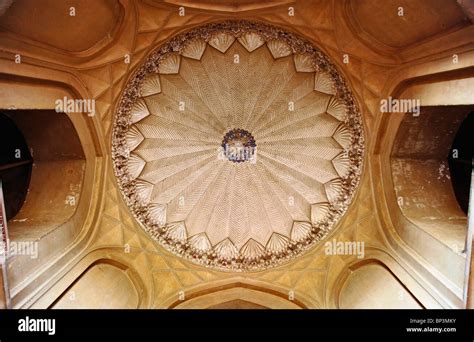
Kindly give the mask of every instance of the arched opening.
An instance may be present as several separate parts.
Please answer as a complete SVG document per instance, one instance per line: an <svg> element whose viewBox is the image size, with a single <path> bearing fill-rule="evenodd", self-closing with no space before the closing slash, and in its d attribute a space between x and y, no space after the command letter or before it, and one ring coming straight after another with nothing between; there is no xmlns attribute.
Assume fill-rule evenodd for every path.
<svg viewBox="0 0 474 342"><path fill-rule="evenodd" d="M268 309L267 307L251 302L243 300L237 299L233 300L232 300L218 304L212 305L206 308L209 309Z"/></svg>
<svg viewBox="0 0 474 342"><path fill-rule="evenodd" d="M82 113L58 113L55 109L57 99L78 97L80 89L75 80L63 79L63 74L55 74L56 79L45 80L46 69L39 67L35 69L34 78L11 75L6 72L0 79L1 88L5 91L0 92L0 112L11 121L23 136L32 159L30 180L27 193L20 209L16 214L9 217L8 226L10 246L28 246L26 253L11 252L9 256L8 279L13 307L17 308L32 305L28 302L39 287L46 286L48 272L61 272L72 257L78 253L91 231L91 222L86 219L99 208L94 205L99 199L98 192L103 179L102 168L101 147L91 118ZM14 68L7 71L19 70Z"/></svg>
<svg viewBox="0 0 474 342"><path fill-rule="evenodd" d="M11 119L6 115L0 112L0 179L2 183L2 187L7 220L9 220L19 212L26 198L29 186L33 161L28 145L22 133Z"/></svg>
<svg viewBox="0 0 474 342"><path fill-rule="evenodd" d="M404 117L399 126L392 150L391 159L392 174L398 204L405 217L456 252L462 252L467 231L467 218L455 193L464 194L469 192L470 171L466 181L466 171L462 160L457 157L466 158L469 152L466 144L462 144L467 133L463 133L466 128L460 129L463 122L472 110L472 106L428 106L421 108L420 115L416 116L408 113ZM449 167L453 164L457 165L454 171ZM456 153L450 146L456 146ZM453 154L456 158L452 159Z"/></svg>
<svg viewBox="0 0 474 342"><path fill-rule="evenodd" d="M138 308L140 301L139 294L130 276L127 272L128 268L120 263L105 259L101 259L90 265L50 307L54 309L134 309Z"/></svg>
<svg viewBox="0 0 474 342"><path fill-rule="evenodd" d="M375 147L376 158L373 165L378 170L380 178L373 184L386 200L386 204L378 205L379 210L386 212L388 220L384 221L387 226L386 235L391 244L420 274L420 281L430 282L438 292L433 291L437 300L452 307L461 307L466 304L463 292L466 275L465 266L470 254L466 244L466 237L468 233L467 215L462 209L456 198L449 161L456 135L464 120L473 110L472 96L465 90L473 87L472 67L411 78L409 74L399 77L406 80L398 83L390 93L392 97L398 101L418 101L419 112L392 111L383 115L379 131L379 137Z"/></svg>
<svg viewBox="0 0 474 342"><path fill-rule="evenodd" d="M9 232L11 240L37 240L69 220L75 212L79 199L84 178L85 166L85 157L80 141L72 123L67 115L50 110L10 110L2 112L2 119L9 123L1 127L5 134L1 140L15 138L2 147L8 150L6 156L14 154L11 158L6 158L3 172L7 173L6 182L6 207L11 207L10 212ZM16 156L20 156L18 164L12 163ZM10 193L20 190L15 199ZM18 188L9 186L20 183L22 186ZM20 195L24 192L25 196L23 202ZM31 173L31 180L27 181Z"/></svg>
<svg viewBox="0 0 474 342"><path fill-rule="evenodd" d="M214 287L183 293L172 303L166 307L172 309L295 309L308 308L303 302L284 293L265 287L237 282L239 283L230 283Z"/></svg>
<svg viewBox="0 0 474 342"><path fill-rule="evenodd" d="M471 184L472 162L473 153L472 134L474 131L474 111L471 111L460 125L453 142L448 159L449 167L451 175L451 179L454 192L459 205L464 213L467 215L469 203L469 193Z"/></svg>
<svg viewBox="0 0 474 342"><path fill-rule="evenodd" d="M338 308L347 309L413 309L421 309L423 307L393 273L381 262L377 260L367 260L369 261L360 262L350 267L350 271L341 288L338 298Z"/></svg>

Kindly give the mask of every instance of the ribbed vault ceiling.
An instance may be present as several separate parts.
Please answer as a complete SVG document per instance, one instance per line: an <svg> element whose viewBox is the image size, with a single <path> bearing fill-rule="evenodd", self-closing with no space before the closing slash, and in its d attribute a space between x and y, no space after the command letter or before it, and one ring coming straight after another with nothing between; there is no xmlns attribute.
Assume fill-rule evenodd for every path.
<svg viewBox="0 0 474 342"><path fill-rule="evenodd" d="M335 69L321 52L297 37L272 27L244 22L227 22L199 28L172 40L150 55L128 83L117 112L113 140L113 155L116 174L124 196L135 216L152 236L171 251L201 264L228 270L248 270L269 267L296 256L322 238L346 210L358 181L363 151L362 132L358 110L346 85ZM236 157L235 151L249 152Z"/></svg>

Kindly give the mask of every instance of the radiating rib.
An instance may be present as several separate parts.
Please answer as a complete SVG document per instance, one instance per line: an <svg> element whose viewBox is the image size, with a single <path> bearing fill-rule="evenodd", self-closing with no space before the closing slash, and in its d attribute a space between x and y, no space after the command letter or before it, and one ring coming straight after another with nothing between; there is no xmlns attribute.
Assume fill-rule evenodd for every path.
<svg viewBox="0 0 474 342"><path fill-rule="evenodd" d="M264 208L261 197L257 189L253 185L251 176L248 172L245 176L245 181L247 185L245 189L239 189L239 191L243 192L244 201L247 207L248 219L248 229L251 233L251 236L258 242L264 246L270 236L273 228ZM253 169L255 165L247 165L248 169Z"/></svg>
<svg viewBox="0 0 474 342"><path fill-rule="evenodd" d="M325 183L338 175L332 161L319 158L315 156L309 156L296 153L290 153L277 148L272 149L268 147L262 147L258 152L259 154L267 157L275 161L285 165L305 175L314 179L320 183Z"/></svg>
<svg viewBox="0 0 474 342"><path fill-rule="evenodd" d="M279 179L286 183L303 197L305 198L308 203L315 203L325 201L328 199L323 185L307 176L298 172L291 172L287 166L274 161L263 156L260 156L258 162L260 163Z"/></svg>
<svg viewBox="0 0 474 342"><path fill-rule="evenodd" d="M184 59L181 68L183 77L194 92L209 109L213 113L213 117L217 119L224 128L226 126L222 116L225 107L221 102L219 96L216 91L205 68L201 62Z"/></svg>
<svg viewBox="0 0 474 342"><path fill-rule="evenodd" d="M258 149L266 147L271 148L278 148L289 153L298 153L302 155L314 156L315 155L322 159L331 160L342 151L342 147L331 137L313 137L309 138L306 138L290 140L270 141L259 141ZM141 145L138 151L138 154L141 150Z"/></svg>
<svg viewBox="0 0 474 342"><path fill-rule="evenodd" d="M273 173L264 167L262 163L257 163L256 167L259 173L265 176L265 180L267 184L276 195L282 203L286 206L286 210L290 213L294 220L299 220L303 221L308 219L310 217L311 209L310 205L304 197L290 186L287 182L283 181Z"/></svg>
<svg viewBox="0 0 474 342"><path fill-rule="evenodd" d="M208 125L214 128L216 131L220 132L225 128L222 122L214 113L196 94L192 88L181 75L169 75L167 76L162 76L162 93L152 97L155 101L155 107L164 97L166 100L158 109L168 107L183 114L191 115L197 117L200 121L204 121ZM152 109L149 110L153 113Z"/></svg>
<svg viewBox="0 0 474 342"><path fill-rule="evenodd" d="M268 49L264 48L260 48L252 53L245 53L240 56L240 62L236 67L239 73L239 77L244 83L244 88L240 98L243 103L243 112L241 113L243 118L241 121L242 128L246 126L252 114L257 103L258 98L262 89L262 75L267 75L270 71L274 63L268 63L272 60ZM261 73L256 73L255 70L261 70Z"/></svg>
<svg viewBox="0 0 474 342"><path fill-rule="evenodd" d="M229 237L230 229L230 224L229 220L230 216L230 211L232 210L233 200L233 195L235 188L235 178L236 168L232 168L229 178L219 198L218 204L208 207L206 211L208 216L208 220L206 226L205 231L213 245L215 245L221 241L226 239Z"/></svg>
<svg viewBox="0 0 474 342"><path fill-rule="evenodd" d="M293 73L291 78L287 79L283 87L277 87L278 91L273 98L272 96L270 103L262 99L264 105L256 107L257 110L254 114L254 118L249 126L252 130L256 130L275 118L277 113L284 109L288 109L291 101L292 102L296 103L297 101L313 91L312 86L312 78L311 74L301 73ZM270 97L272 94L276 91L272 91Z"/></svg>
<svg viewBox="0 0 474 342"><path fill-rule="evenodd" d="M274 119L268 122L262 127L253 131L254 135L260 135L264 136L267 132L277 130L298 122L324 113L330 98L331 97L319 94L313 91L300 100L295 105L295 111L289 111L287 106L282 109Z"/></svg>
<svg viewBox="0 0 474 342"><path fill-rule="evenodd" d="M222 54L214 49L209 49L208 51L201 60L202 64L217 95L221 102L222 113L219 113L219 117L226 123L229 128L235 125L235 115L234 100L232 96L232 91L231 87L233 82L229 73L229 60L233 59L233 55Z"/></svg>
<svg viewBox="0 0 474 342"><path fill-rule="evenodd" d="M215 163L215 167L208 173L204 173L193 181L189 186L179 193L177 193L175 198L168 203L168 215L171 221L185 221L188 217L190 213L201 199L214 181L221 173L224 167L225 163Z"/></svg>
<svg viewBox="0 0 474 342"><path fill-rule="evenodd" d="M266 235L270 229L269 222L261 214L261 209L262 203L259 202L258 197L254 188L248 186L249 182L249 176L244 170L248 167L242 164L235 168L229 163L225 163L226 169L215 181L209 188L207 192L192 211L187 221L197 228L191 227L197 231L205 227L212 241L220 241L224 235L221 234L225 228L227 235L232 237L232 241L240 247L245 243L249 236L247 230L250 234L254 231L260 229L258 236L264 235L263 239L258 237L259 243L265 243ZM218 224L220 233L211 233ZM238 226L234 223L238 218ZM244 226L246 231L241 231ZM224 209L216 207L227 207Z"/></svg>
<svg viewBox="0 0 474 342"><path fill-rule="evenodd" d="M172 123L166 120L153 115L147 117L138 123L136 125L145 138L163 138L171 140L199 140L209 142L220 143L221 139L217 136L210 136L209 133L203 132L199 130L190 128L184 125L176 123Z"/></svg>
<svg viewBox="0 0 474 342"><path fill-rule="evenodd" d="M159 182L173 175L183 171L193 166L201 163L205 160L215 157L215 154L211 151L206 151L202 152L190 153L172 157L151 161L147 163L141 174L141 178L146 180L154 184Z"/></svg>
<svg viewBox="0 0 474 342"><path fill-rule="evenodd" d="M228 215L229 227L229 237L239 249L253 236L251 226L251 219L249 219L248 210L249 203L248 200L248 190L244 187L248 186L248 179L250 178L248 173L250 170L249 165L242 165L243 167L237 167L236 170L232 195L232 205Z"/></svg>
<svg viewBox="0 0 474 342"><path fill-rule="evenodd" d="M155 185L151 200L155 203L162 203L164 204L169 202L177 195L175 194L182 191L197 178L204 173L209 173L215 165L215 158L212 157L194 166L184 170L171 176L156 184Z"/></svg>
<svg viewBox="0 0 474 342"><path fill-rule="evenodd" d="M259 117L265 113L265 111L278 97L287 84L289 80L293 77L296 72L292 69L292 61L290 57L286 57L273 61L270 69L267 73L260 90L256 103L247 123L246 121L245 126L252 129L254 122L259 119Z"/></svg>
<svg viewBox="0 0 474 342"><path fill-rule="evenodd" d="M188 108L183 111L180 111L176 102L165 95L155 96L147 98L146 101L152 114L153 115L169 122L170 123L175 123L183 125L191 129L197 129L208 134L218 136L221 132L219 127L217 127L217 123L211 119L205 120L200 117L193 114Z"/></svg>
<svg viewBox="0 0 474 342"><path fill-rule="evenodd" d="M254 181L249 173L248 178L248 186L251 190L247 197L249 202L248 209L252 217L258 217L258 221L256 225L253 221L249 229L251 232L253 237L260 243L265 244L272 232L274 228L272 225L272 212L269 208L268 203L265 203L261 191L256 187Z"/></svg>
<svg viewBox="0 0 474 342"><path fill-rule="evenodd" d="M304 99L307 96L314 93L314 92L310 86L311 82L311 77L306 74L297 73L290 81L277 99L268 107L263 115L255 123L253 130L256 131L270 124L274 120L281 117L283 115L291 115L295 113L298 103Z"/></svg>
<svg viewBox="0 0 474 342"><path fill-rule="evenodd" d="M233 116L232 119L232 125L236 127L243 127L243 122L245 114L244 108L247 100L248 80L242 77L242 73L246 76L248 69L246 63L241 63L249 54L243 46L239 44L233 44L226 53L224 57L226 59L220 58L216 63L226 63L226 68L220 68L222 73L223 69L227 76L226 80L229 86L230 101L228 104L232 109ZM229 63L229 59L234 59L237 54L239 57L239 63Z"/></svg>
<svg viewBox="0 0 474 342"><path fill-rule="evenodd" d="M191 153L207 151L217 151L216 144L207 142L178 140L152 139L147 138L134 152L147 162L150 161Z"/></svg>
<svg viewBox="0 0 474 342"><path fill-rule="evenodd" d="M270 133L262 137L257 134L256 138L260 141L273 141L297 139L315 137L331 136L340 123L336 120L328 115L318 115L295 123L289 126ZM318 127L317 131L314 127Z"/></svg>
<svg viewBox="0 0 474 342"><path fill-rule="evenodd" d="M220 200L223 195L229 179L233 171L233 169L229 163L221 163L223 167L213 180L209 186L190 212L186 220L190 236L191 235L201 233L206 231L211 213L218 204L219 206Z"/></svg>
<svg viewBox="0 0 474 342"><path fill-rule="evenodd" d="M298 207L295 207L296 204L290 205L289 198L288 194L283 194L280 187L279 189L268 177L268 172L260 170L263 168L255 168L253 172L256 175L258 175L262 190L265 190L265 195L270 196L274 204L275 209L277 209L281 217L285 219L286 230L290 226L295 219L298 220L302 218L310 217L301 212ZM283 230L279 232L283 234Z"/></svg>

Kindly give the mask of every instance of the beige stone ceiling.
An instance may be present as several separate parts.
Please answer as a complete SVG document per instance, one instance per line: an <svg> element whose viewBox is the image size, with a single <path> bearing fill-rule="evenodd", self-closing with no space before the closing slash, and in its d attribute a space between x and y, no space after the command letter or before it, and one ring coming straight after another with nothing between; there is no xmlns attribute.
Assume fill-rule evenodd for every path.
<svg viewBox="0 0 474 342"><path fill-rule="evenodd" d="M235 0L231 1L209 0L165 0L165 2L172 4L180 6L185 6L189 8L197 8L205 10L219 11L228 12L240 12L249 10L266 8L284 5L286 4L290 4L294 1L288 0L265 1L253 0Z"/></svg>
<svg viewBox="0 0 474 342"><path fill-rule="evenodd" d="M80 32L64 18L62 29L54 29L55 22L29 20L29 28L21 27L35 1L18 1L17 15L10 17L8 11L0 20L0 70L9 76L33 79L40 86L26 88L36 101L15 95L15 82L10 82L5 103L12 101L53 108L55 96L46 96L45 90L52 86L70 91L75 97L96 99L97 113L93 118L84 116L87 123L77 128L81 137L92 135L94 140L84 145L85 152L98 156L87 160L87 165L93 169L92 176L87 177L86 184L91 190L83 196L90 208L79 211L74 223L82 230L76 240L68 245L68 254L42 261L39 277L19 271L13 282L16 307L48 307L97 259L111 259L131 270L142 298L141 307L167 307L188 303L192 307L193 301L179 302L178 292L182 291L190 298L197 293L217 291L224 286L234 286L235 296L224 301L241 298L245 287L254 286L263 292L279 293L283 308L296 303L301 307L338 307L339 292L353 264L363 264L353 255L326 256L323 248L315 248L282 267L277 267L258 272L225 273L191 263L170 253L150 238L130 213L124 202L112 170L110 146L115 109L129 77L152 50L176 34L211 22L240 18L277 25L303 36L322 49L340 69L360 103L367 139L367 170L362 177L355 205L349 209L330 238L340 241L365 241L366 259L379 260L387 267L386 274L417 296L425 307L461 307L460 300L450 286L442 284L447 272L436 279L433 264L418 255L411 257L412 253L398 237L394 243L391 233L399 222L391 222L390 214L399 211L398 205L386 202L387 185L381 181L381 170L390 162L379 162L377 153L386 153L387 143L378 136L392 136L394 129L383 124L386 117L379 112L380 99L392 95L405 80L472 66L473 25L457 30L458 19L455 1L445 1L448 14L440 26L437 13L445 10L438 6L435 14L424 10L427 4L422 1L405 2L410 14L416 11L418 15L405 41L397 33L407 24L390 15L383 22L371 16L380 11L393 9L393 1L373 1L374 9L361 0L359 9L352 9L350 1L290 1L283 5L276 0L270 8L267 2L244 2L255 7L233 13L235 2L226 2L227 6L219 8L211 1L199 2L200 6L186 8L186 17L177 16L178 6L185 5L185 1L134 1L122 0L115 2L85 1L88 13L103 13L100 21L94 16L83 17ZM63 12L60 2L52 2L47 10L59 18ZM170 87L178 75L161 75ZM151 95L149 100L170 93L161 82L163 94ZM450 60L454 52L459 54L459 64L453 65ZM24 63L14 65L14 55L20 53ZM289 18L287 8L293 5L297 15ZM379 44L388 34L392 47ZM157 119L158 107L145 120ZM342 64L343 54L350 58L350 64ZM295 296L294 303L287 300L290 290ZM125 53L132 57L129 64L124 63ZM205 53L212 52L213 47L207 45ZM382 173L391 178L390 168ZM71 34L75 34L74 41L66 40ZM119 5L121 14L112 9ZM238 41L231 48L241 47ZM131 249L124 254L124 245ZM423 40L412 45L413 39ZM371 285L363 281L362 288ZM57 275L50 279L47 273Z"/></svg>
<svg viewBox="0 0 474 342"><path fill-rule="evenodd" d="M39 42L48 48L55 48L75 53L86 50L102 42L109 42L123 14L123 9L116 0L95 1L85 0L43 0L39 1L23 0L15 0L0 21L0 29L5 32L14 32L26 39ZM75 16L70 16L70 10L74 6ZM62 35L67 31L67 36Z"/></svg>
<svg viewBox="0 0 474 342"><path fill-rule="evenodd" d="M272 29L262 26L251 31L252 23L229 22L229 27L245 32L237 37L223 30L202 28L189 33L205 31L207 41L199 37L185 40L180 54L168 53L158 62L157 71L147 74L140 85L138 98L134 100L129 115L132 124L124 134L128 174L122 174L120 129L115 130L114 141L116 169L122 189L137 217L151 234L171 250L204 264L237 270L267 267L279 260L291 259L327 234L349 203L360 172L360 161L348 156L360 154L362 138L356 112L343 98L345 90L336 87L335 70L322 70L314 56L297 52L283 39L268 38L255 32ZM227 132L242 130L256 141L256 150L252 150L252 156L236 161L221 148ZM123 106L127 105L127 89L115 118L117 127L122 126ZM143 210L149 211L144 218Z"/></svg>
<svg viewBox="0 0 474 342"><path fill-rule="evenodd" d="M395 48L402 48L427 39L431 38L437 34L469 25L470 23L466 15L455 1L435 0L421 0L417 1L407 0L388 0L382 1L360 0L351 0L350 5L353 14L358 27L382 44ZM403 17L399 16L399 8L403 8ZM420 8L425 9L420 12Z"/></svg>
<svg viewBox="0 0 474 342"><path fill-rule="evenodd" d="M92 0L66 0L62 1L48 0L37 1L25 0L5 1L8 12L3 15L0 24L0 29L5 32L14 32L29 40L41 42L47 46L75 53L88 50L97 44L105 45L115 33L123 15L123 9L119 1L115 0L96 1ZM469 17L472 6L468 0L461 1L429 0L391 0L380 2L365 0L344 1L345 12L361 39L369 43L372 38L375 45L381 44L393 48L407 47L416 42L432 38L437 35L469 25ZM281 0L265 2L252 0L238 1L208 1L168 0L164 1L142 0L152 6L163 7L162 3L172 6L185 6L189 11L202 10L232 15L258 10L270 10L275 7L292 6L301 11L306 11L316 7L320 8L312 19L308 17L308 23L324 29L330 29L328 17L321 15L330 8L330 1L318 0L301 0L297 2L289 0ZM68 13L71 6L75 7L77 17L70 17ZM397 13L399 6L404 8L404 18L400 19ZM156 20L160 22L160 16L158 12ZM69 32L66 40L63 32ZM101 20L95 20L95 18L100 16ZM420 8L429 9L420 11Z"/></svg>

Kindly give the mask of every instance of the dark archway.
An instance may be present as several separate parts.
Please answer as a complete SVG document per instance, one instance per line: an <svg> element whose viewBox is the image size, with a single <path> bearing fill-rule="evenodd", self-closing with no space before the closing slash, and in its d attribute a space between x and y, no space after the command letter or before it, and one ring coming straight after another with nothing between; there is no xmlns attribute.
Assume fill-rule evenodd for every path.
<svg viewBox="0 0 474 342"><path fill-rule="evenodd" d="M471 178L471 174L473 166L472 162L473 152L473 137L472 135L474 131L474 111L471 111L461 124L455 136L448 159L451 176L451 180L456 198L463 212L467 214L469 202L469 197Z"/></svg>
<svg viewBox="0 0 474 342"><path fill-rule="evenodd" d="M25 200L28 191L31 175L33 160L27 142L25 138L20 130L7 114L0 113L0 179L2 183L7 220L13 218L20 210Z"/></svg>

